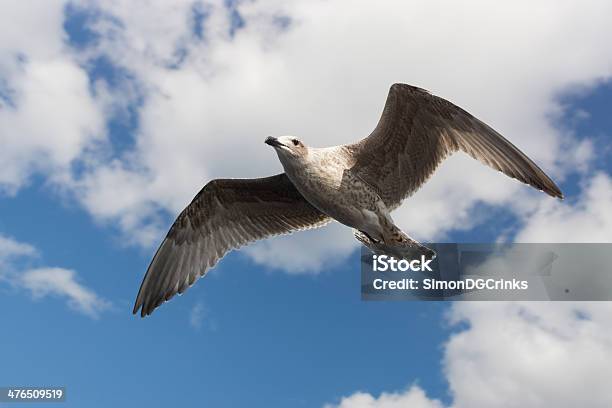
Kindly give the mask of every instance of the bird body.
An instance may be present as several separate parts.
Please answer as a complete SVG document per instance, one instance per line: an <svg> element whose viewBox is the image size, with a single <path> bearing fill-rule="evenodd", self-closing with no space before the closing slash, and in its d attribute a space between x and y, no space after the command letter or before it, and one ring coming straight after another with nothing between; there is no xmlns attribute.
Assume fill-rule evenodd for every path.
<svg viewBox="0 0 612 408"><path fill-rule="evenodd" d="M390 213L425 183L444 159L459 150L488 166L554 197L563 198L560 189L532 160L496 131L461 108L420 88L404 84L393 84L390 89L380 120L370 136L352 144L321 148L308 147L294 136L269 137L264 141L274 148L284 169L284 173L259 179L220 179L209 182L179 215L151 261L138 293L133 312L146 316L165 301L183 292L218 262L228 251L271 236L320 227L334 220L353 228L356 239L377 253L387 253L394 256L415 255L435 256L434 252L402 232L393 222Z"/></svg>
<svg viewBox="0 0 612 408"><path fill-rule="evenodd" d="M319 148L305 147L305 152L296 160L284 148L276 148L278 156L287 176L306 200L323 213L341 223L350 227L366 232L371 236L382 239L383 231L382 219L390 220L390 216L384 203L374 189L362 180L350 170L354 163L350 154L343 146L336 146L325 148ZM291 136L285 136L277 139L280 143L288 143L295 138Z"/></svg>

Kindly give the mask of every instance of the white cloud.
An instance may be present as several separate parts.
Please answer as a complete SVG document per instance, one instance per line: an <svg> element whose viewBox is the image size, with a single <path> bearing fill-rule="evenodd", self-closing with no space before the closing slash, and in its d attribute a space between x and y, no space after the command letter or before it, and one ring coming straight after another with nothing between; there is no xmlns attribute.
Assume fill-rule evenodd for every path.
<svg viewBox="0 0 612 408"><path fill-rule="evenodd" d="M72 163L84 153L85 149L104 135L104 117L89 91L89 80L87 74L76 62L64 45L63 18L63 2L54 1L45 4L45 8L25 2L14 3L3 8L0 24L0 79L6 86L3 92L10 102L0 104L0 144L4 147L0 151L0 160L3 170L0 174L0 192L14 194L25 184L33 173L43 173L53 182L68 179Z"/></svg>
<svg viewBox="0 0 612 408"><path fill-rule="evenodd" d="M609 302L455 302L450 309L450 322L467 328L451 335L444 347L444 372L450 387L453 408L474 407L574 407L578 406L605 407L612 405L612 391L608 385L612 371L607 358L612 352L612 307ZM361 391L342 399L338 407L342 408L419 406L428 407L443 407L439 401L429 399L421 388L413 385L407 392L383 393L378 399Z"/></svg>
<svg viewBox="0 0 612 408"><path fill-rule="evenodd" d="M606 379L612 375L612 370L604 356L612 354L612 310L609 303L533 302L529 303L497 302L464 302L455 304L452 309L452 321L468 323L469 329L452 336L446 346L445 359L446 372L454 398L454 407L486 406L491 407L570 407L581 406L604 407L612 405L612 392Z"/></svg>
<svg viewBox="0 0 612 408"><path fill-rule="evenodd" d="M570 203L547 200L540 202L536 210L527 216L525 225L515 238L516 242L612 242L612 179L606 173L598 173L585 180L582 192L575 203Z"/></svg>
<svg viewBox="0 0 612 408"><path fill-rule="evenodd" d="M0 235L0 275L2 275L2 269L6 268L9 261L16 258L27 256L35 256L37 252L35 248L28 244L20 242L10 237Z"/></svg>
<svg viewBox="0 0 612 408"><path fill-rule="evenodd" d="M10 237L0 235L0 282L4 282L17 289L29 291L34 299L38 299L50 296L65 298L69 306L73 309L90 317L97 318L101 312L108 310L112 303L102 298L93 291L80 283L75 271L57 267L26 268L18 260L31 261L38 256L38 251L32 245L18 241Z"/></svg>
<svg viewBox="0 0 612 408"><path fill-rule="evenodd" d="M61 24L63 3L15 11L14 18L41 24L12 24L5 28L11 53L21 48L29 61L7 77L18 97L15 110L0 110L7 118L2 128L14 129L21 139L0 159L8 164L1 182L9 192L18 189L33 171L42 171L58 184L71 190L84 208L97 219L113 223L133 241L147 246L158 242L165 226L160 215L167 211L175 215L210 178L262 176L282 171L273 152L261 142L269 134L297 134L313 146L348 142L367 135L377 121L390 83L399 82L416 83L456 102L501 131L559 181L579 163L555 159L570 148L580 152L580 163L587 163L592 155L588 143L579 143L572 134L553 126L549 119L565 113L556 98L567 89L583 90L611 76L612 54L602 38L610 37L612 29L605 17L612 11L610 2L518 2L500 4L483 1L444 3L425 1L376 3L345 1L241 2L237 6L246 25L230 37L230 13L221 1L207 2L202 40L192 32L194 2L109 2L80 1L72 4L99 11L104 16L89 27L100 34L100 40L82 50L68 49ZM423 189L393 215L398 224L418 240L442 239L453 229L469 229L486 219L486 214L474 214L474 204L483 202L523 213L517 194L532 202L537 193L465 157L455 157L446 163ZM122 86L112 91L99 82L93 97L87 89L87 78L79 63L101 54L130 74L143 96L133 148L112 160L89 146L103 140L103 119L135 97L133 87ZM294 271L316 270L333 257L340 260L357 248L350 231L327 228L306 243L298 235L265 243L243 253L264 264L277 257L281 267ZM85 174L67 174L72 162L86 160ZM16 39L30 35L23 29L41 26L31 41ZM287 29L278 24L279 15L291 22ZM58 101L50 109L48 100Z"/></svg>
<svg viewBox="0 0 612 408"><path fill-rule="evenodd" d="M611 53L596 39L605 36L610 26L600 17L609 4L551 3L534 7L531 3L519 2L493 7L485 1L440 6L429 2L360 4L337 2L296 2L288 3L245 3L238 6L247 24L232 39L227 35L228 12L220 5L211 5L204 42L189 34L184 21L191 12L190 3L154 6L142 11L136 3L101 2L100 8L124 22L121 27L112 26L113 39L99 46L145 83L148 93L141 111L137 148L128 161L139 169L135 174L128 166L102 166L88 177L83 193L85 207L99 216L117 220L129 229L139 223L140 208L165 208L177 213L208 178L264 175L281 171L274 154L261 143L266 134L297 134L313 145L343 143L366 135L376 123L389 85L397 80L421 85L458 102L503 132L545 168L558 176L569 168L554 159L568 138L549 123L549 117L562 111L555 99L559 91L576 84L589 85L610 74ZM471 216L474 204L480 201L512 208L513 195L525 187L461 156L446 163L426 187L394 215L408 232L421 239L438 239L453 229L468 229L482 220ZM316 269L333 256L347 256L356 246L348 229L345 238L336 241L337 231L312 232L327 245L308 244L308 257L299 258L304 248L301 238L279 239L246 252L258 262L267 262L275 251L294 259L289 268L294 271ZM132 189L129 203L104 198L103 177L135 178L142 187ZM178 43L187 53L180 67L167 68L167 62L173 59ZM273 23L273 16L287 15L293 24L283 33ZM567 49L581 50L581 58L567 66ZM163 21L162 30L152 34L149 22Z"/></svg>
<svg viewBox="0 0 612 408"><path fill-rule="evenodd" d="M403 408L407 407L414 408L442 408L443 406L441 402L437 400L428 398L423 390L415 384L404 392L392 393L383 393L377 398L368 393L360 392L355 393L348 397L342 398L339 404L326 404L324 408Z"/></svg>
<svg viewBox="0 0 612 408"><path fill-rule="evenodd" d="M111 303L99 297L96 293L79 283L74 271L61 268L39 268L26 271L19 276L18 283L24 288L28 289L36 300L37 299L49 296L57 296L66 298L69 306L79 312L94 318L97 318L101 312L110 308Z"/></svg>
<svg viewBox="0 0 612 408"><path fill-rule="evenodd" d="M340 264L345 260L345 255L357 247L357 242L353 237L352 230L336 222L335 221L322 229L317 229L299 232L294 234L275 237L268 240L258 242L251 246L244 248L243 251L255 262L270 268L283 270L290 274L317 273Z"/></svg>

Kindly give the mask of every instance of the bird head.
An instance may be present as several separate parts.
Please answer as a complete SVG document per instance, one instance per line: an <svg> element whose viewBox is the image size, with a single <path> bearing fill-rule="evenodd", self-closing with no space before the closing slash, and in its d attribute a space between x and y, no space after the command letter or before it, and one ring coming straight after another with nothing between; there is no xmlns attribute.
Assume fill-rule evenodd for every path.
<svg viewBox="0 0 612 408"><path fill-rule="evenodd" d="M282 136L277 138L273 137L268 137L265 139L265 143L273 147L276 151L281 161L286 160L298 160L307 156L308 152L308 147L304 143L294 136Z"/></svg>

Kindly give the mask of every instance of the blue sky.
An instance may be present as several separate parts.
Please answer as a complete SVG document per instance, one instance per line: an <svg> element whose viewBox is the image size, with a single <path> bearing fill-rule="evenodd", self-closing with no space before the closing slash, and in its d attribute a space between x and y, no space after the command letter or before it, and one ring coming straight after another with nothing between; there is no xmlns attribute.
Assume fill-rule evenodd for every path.
<svg viewBox="0 0 612 408"><path fill-rule="evenodd" d="M462 339L477 339L483 326L497 320L500 336L520 314L519 306L464 306L434 302L361 302L357 251L348 229L265 243L247 252L230 254L199 283L143 320L130 313L142 277L158 243L176 213L207 180L232 171L247 176L248 163L261 175L279 170L261 141L270 132L304 132L320 144L347 141L370 130L380 110L387 84L398 81L433 86L458 104L462 100L503 129L520 133L514 140L557 178L567 200L552 205L539 195L462 159L453 161L414 202L413 210L398 213L399 222L421 239L451 242L490 242L499 239L569 241L569 232L578 240L605 241L609 235L607 212L612 206L604 190L612 191L610 157L612 56L604 56L595 48L583 56L586 66L558 67L553 75L533 64L533 81L518 67L508 64L508 85L500 84L498 74L476 73L464 87L436 72L436 55L430 67L412 68L411 59L396 62L410 73L389 67L380 79L364 68L346 69L371 58L396 58L372 47L358 48L347 35L337 35L317 22L330 12L342 17L342 9L268 7L229 1L219 3L187 2L170 11L156 3L139 22L130 6L100 5L77 2L49 6L48 16L39 11L40 34L0 49L1 131L11 149L0 160L6 170L0 182L0 238L29 247L21 250L0 248L0 301L2 316L0 386L54 385L67 387L67 407L147 406L276 407L315 407L343 403L348 408L360 390L384 407L382 393L397 393L398 400L410 394L412 384L426 393L428 404L467 406L478 398L467 394L456 372L470 373ZM47 91L55 81L70 92L50 105L56 117L72 119L78 140L58 137L58 132L73 131L28 110L30 82ZM74 272L64 285L32 286L19 277L50 266ZM566 307L532 306L531 313L567 327ZM296 82L286 67L301 67L300 52L326 60L331 68L306 67ZM468 190L453 188L453 173L475 171ZM560 32L571 31L584 15L559 14ZM482 376L518 379L503 361ZM347 32L366 27L367 13L352 12ZM507 55L531 54L516 33L508 32L518 45L508 45ZM349 51L319 55L328 40ZM464 59L455 68L466 73L474 63ZM321 96L334 91L343 96L329 102ZM594 317L585 323L606 327L608 322ZM490 51L487 40L475 45L484 54ZM246 144L238 149L228 139L240 137ZM45 72L58 72L47 88ZM533 35L545 37L535 19ZM303 97L298 106L290 107L298 91ZM582 352L584 345L578 337L574 346ZM554 59L555 47L543 41ZM514 93L523 86L528 97ZM499 99L499 110L487 102ZM340 128L349 136L334 136ZM51 71L57 64L67 71Z"/></svg>
<svg viewBox="0 0 612 408"><path fill-rule="evenodd" d="M33 243L41 252L41 262L87 272L82 275L87 284L114 301L113 309L98 319L91 319L68 309L63 299L51 298L33 300L21 292L3 288L0 300L4 313L3 351L4 370L0 371L0 384L57 384L66 386L69 400L64 406L96 406L121 405L128 402L158 406L170 404L225 406L316 406L355 389L379 392L389 388L400 389L415 381L440 398L446 397L445 381L440 372L441 344L450 329L441 318L446 306L436 303L365 303L361 301L357 253L341 266L314 276L291 276L259 267L235 253L224 259L218 268L185 296L165 305L151 318L141 319L131 315L132 302L151 253L121 247L78 209L50 197L44 186L34 183L15 198L2 200L2 212L12 216L3 218L1 228L21 240ZM200 303L207 311L200 329L190 324L190 312Z"/></svg>

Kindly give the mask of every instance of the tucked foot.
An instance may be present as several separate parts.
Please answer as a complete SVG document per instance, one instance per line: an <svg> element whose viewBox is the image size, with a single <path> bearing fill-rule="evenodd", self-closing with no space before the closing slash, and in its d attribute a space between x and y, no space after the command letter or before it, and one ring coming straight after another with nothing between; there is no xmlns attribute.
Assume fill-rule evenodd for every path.
<svg viewBox="0 0 612 408"><path fill-rule="evenodd" d="M362 234L365 236L365 240L375 244L378 244L382 241L372 238L368 233L364 231L356 230L355 234ZM360 237L359 239L358 237L357 239L361 241ZM358 236L356 235L355 235L356 237Z"/></svg>
<svg viewBox="0 0 612 408"><path fill-rule="evenodd" d="M423 255L427 259L434 259L436 255L435 251L421 244L404 233L396 227L393 232L388 237L386 242L374 240L365 232L357 230L354 231L355 238L376 254L381 255L387 255L392 256L397 259L414 259Z"/></svg>

